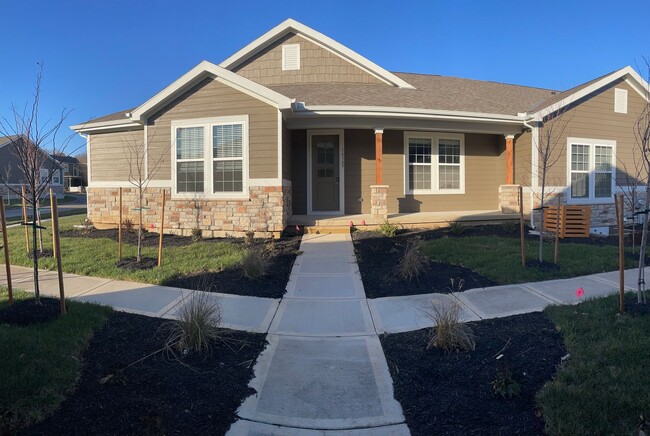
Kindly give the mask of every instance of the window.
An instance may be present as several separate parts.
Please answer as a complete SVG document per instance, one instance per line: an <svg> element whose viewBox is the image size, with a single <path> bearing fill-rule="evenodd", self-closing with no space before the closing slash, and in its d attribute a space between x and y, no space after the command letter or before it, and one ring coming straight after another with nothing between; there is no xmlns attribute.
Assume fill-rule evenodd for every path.
<svg viewBox="0 0 650 436"><path fill-rule="evenodd" d="M42 184L47 182L48 180L49 175L49 171L46 169L41 168L40 171L39 183Z"/></svg>
<svg viewBox="0 0 650 436"><path fill-rule="evenodd" d="M175 195L189 197L201 196L231 198L248 196L246 191L247 169L247 116L181 121L172 123L175 145L174 161Z"/></svg>
<svg viewBox="0 0 650 436"><path fill-rule="evenodd" d="M464 193L464 136L460 134L406 132L405 137L405 151L407 166L405 170L406 178L406 194L429 194Z"/></svg>
<svg viewBox="0 0 650 436"><path fill-rule="evenodd" d="M53 172L52 177L52 184L59 185L61 184L60 173L60 172L61 171L57 170Z"/></svg>
<svg viewBox="0 0 650 436"><path fill-rule="evenodd" d="M615 153L615 141L582 139L578 138L569 138L569 164L570 196L572 200L581 200L590 201L611 199L613 194L613 187L615 172L613 164Z"/></svg>
<svg viewBox="0 0 650 436"><path fill-rule="evenodd" d="M286 44L282 46L282 70L300 70L300 44Z"/></svg>
<svg viewBox="0 0 650 436"><path fill-rule="evenodd" d="M76 164L71 164L72 168L72 174L74 177L78 176L78 168Z"/></svg>

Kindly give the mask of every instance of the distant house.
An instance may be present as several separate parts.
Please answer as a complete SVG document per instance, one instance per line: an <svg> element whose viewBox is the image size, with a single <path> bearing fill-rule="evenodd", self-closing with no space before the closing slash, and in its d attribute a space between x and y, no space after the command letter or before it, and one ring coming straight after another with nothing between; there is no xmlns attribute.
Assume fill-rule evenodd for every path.
<svg viewBox="0 0 650 436"><path fill-rule="evenodd" d="M523 185L527 213L540 193L539 155L535 146L544 125L554 122L557 111L566 111L569 122L560 139L562 152L547 179L553 191L564 193L565 203L592 205L591 227L614 223L614 193L629 182L623 167L634 168L634 123L647 98L648 83L628 66L565 91L433 75L390 72L330 38L294 20L285 21L219 64L204 61L138 107L97 118L71 128L87 137L89 214L94 223L116 223L118 187L128 188L131 165L124 144L136 142L144 145L144 169L152 178L147 193L147 216L158 217L162 190L170 194L168 226L186 234L195 226L213 234L248 231L278 233L288 225L331 219L380 222L387 218L424 223L449 212L462 217L494 216L516 210L519 185ZM131 192L126 194L125 212L132 211L136 196Z"/></svg>
<svg viewBox="0 0 650 436"><path fill-rule="evenodd" d="M25 178L15 151L15 147L20 147L22 143L19 136L8 136L4 137L0 137L0 193L4 198L13 199L18 198L14 191L20 192L21 186L25 184ZM43 156L43 164L39 171L39 179L43 182L49 180L51 174L51 187L59 198L64 197L63 178L63 172L61 166L44 151L38 150ZM45 194L50 195L47 191Z"/></svg>
<svg viewBox="0 0 650 436"><path fill-rule="evenodd" d="M85 165L77 157L61 155L52 155L51 157L57 161L61 166L63 170L63 183L66 191L73 191L80 192L84 190L87 184L86 179L86 174Z"/></svg>

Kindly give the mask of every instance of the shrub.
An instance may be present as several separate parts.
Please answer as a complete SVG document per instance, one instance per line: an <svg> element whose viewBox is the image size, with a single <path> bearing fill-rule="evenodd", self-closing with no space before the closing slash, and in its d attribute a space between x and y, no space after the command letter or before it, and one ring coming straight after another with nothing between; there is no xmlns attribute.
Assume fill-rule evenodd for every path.
<svg viewBox="0 0 650 436"><path fill-rule="evenodd" d="M503 231L507 234L513 234L519 231L520 227L520 224L516 221L506 221L501 224L501 226Z"/></svg>
<svg viewBox="0 0 650 436"><path fill-rule="evenodd" d="M439 307L432 301L432 310L426 314L434 322L434 326L431 330L431 335L426 349L434 347L443 349L449 352L453 350L467 351L475 349L475 337L471 328L466 324L460 321L461 307L456 301Z"/></svg>
<svg viewBox="0 0 650 436"><path fill-rule="evenodd" d="M396 267L398 276L410 282L414 278L418 278L427 269L427 258L420 253L420 240L416 238L408 240L402 256Z"/></svg>
<svg viewBox="0 0 650 436"><path fill-rule="evenodd" d="M492 382L492 387L495 394L501 395L502 398L509 399L520 394L521 387L519 383L514 379L510 370L507 364L503 361L498 368L496 378Z"/></svg>
<svg viewBox="0 0 650 436"><path fill-rule="evenodd" d="M458 221L452 221L454 222L449 222L449 230L451 234L458 236L463 234L466 232L467 228L464 226Z"/></svg>
<svg viewBox="0 0 650 436"><path fill-rule="evenodd" d="M191 235L192 241L196 242L202 240L203 234L202 228L196 227L191 230Z"/></svg>
<svg viewBox="0 0 650 436"><path fill-rule="evenodd" d="M386 220L381 224L380 224L378 228L380 232L384 235L383 236L391 238L395 236L398 229L398 226L389 222L390 221Z"/></svg>
<svg viewBox="0 0 650 436"><path fill-rule="evenodd" d="M244 255L242 259L241 266L246 277L253 279L257 279L265 275L268 265L268 261L260 248L249 248Z"/></svg>
<svg viewBox="0 0 650 436"><path fill-rule="evenodd" d="M452 292L461 292L464 286L465 282L463 278L459 277L455 278L457 279L451 278L450 279L450 285L449 290Z"/></svg>
<svg viewBox="0 0 650 436"><path fill-rule="evenodd" d="M126 218L122 221L121 226L122 224L122 230L129 233L134 231L134 224L132 220L128 218Z"/></svg>
<svg viewBox="0 0 650 436"><path fill-rule="evenodd" d="M255 232L253 231L246 231L244 241L247 246L251 246L253 244Z"/></svg>
<svg viewBox="0 0 650 436"><path fill-rule="evenodd" d="M166 342L166 347L183 351L187 350L199 352L205 351L209 349L212 342L219 337L219 330L222 320L221 305L215 294L199 291L194 291L182 304L178 312L178 318L170 323L171 332Z"/></svg>

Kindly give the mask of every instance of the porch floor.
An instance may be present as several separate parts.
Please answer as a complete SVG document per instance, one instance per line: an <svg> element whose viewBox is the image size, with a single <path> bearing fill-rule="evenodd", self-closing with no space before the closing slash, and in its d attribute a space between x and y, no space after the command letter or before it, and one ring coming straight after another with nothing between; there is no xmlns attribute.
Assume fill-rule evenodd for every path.
<svg viewBox="0 0 650 436"><path fill-rule="evenodd" d="M423 212L413 213L393 213L388 215L389 221L408 227L427 227L444 226L451 222L456 221L478 223L488 223L501 222L505 220L515 220L519 218L519 214L511 214L503 213L498 210L478 210L476 211ZM306 226L333 227L348 226L351 220L358 227L365 220L367 226L374 226L382 223L382 220L374 219L370 214L334 215L322 215L315 214L311 215L292 215L288 220L287 226Z"/></svg>

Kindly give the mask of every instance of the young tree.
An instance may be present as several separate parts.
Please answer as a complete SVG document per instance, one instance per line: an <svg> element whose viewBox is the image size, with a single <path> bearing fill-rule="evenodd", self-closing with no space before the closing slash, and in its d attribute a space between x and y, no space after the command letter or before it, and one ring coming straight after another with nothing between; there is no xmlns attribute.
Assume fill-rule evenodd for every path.
<svg viewBox="0 0 650 436"><path fill-rule="evenodd" d="M533 135L533 148L538 157L532 177L538 177L540 182L540 190L537 194L539 201L541 214L540 225L538 258L540 263L543 262L543 217L546 199L555 192L553 191L548 191L548 184L550 181L552 168L554 168L560 159L564 157L564 153L566 148L566 137L565 132L570 120L566 113L571 105L566 105L562 107L559 106L554 109L539 122L537 126L538 134L536 139Z"/></svg>
<svg viewBox="0 0 650 436"><path fill-rule="evenodd" d="M37 218L37 209L39 200L49 188L56 173L60 168L49 155L65 150L70 143L71 135L61 140L59 134L60 129L71 112L67 109L63 109L59 118L54 121L41 122L39 118L39 110L43 66L40 62L37 76L33 101L21 110L14 104L10 105L11 120L3 117L0 121L0 134L10 138L10 146L17 162L17 167L14 174L20 173L20 184L10 183L10 179L0 174L0 181L8 191L25 200L31 211L32 245L34 292L36 303L40 305L40 294L38 274L38 264L37 233L38 229ZM20 185L25 187L24 196Z"/></svg>

